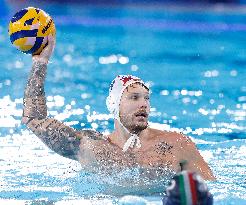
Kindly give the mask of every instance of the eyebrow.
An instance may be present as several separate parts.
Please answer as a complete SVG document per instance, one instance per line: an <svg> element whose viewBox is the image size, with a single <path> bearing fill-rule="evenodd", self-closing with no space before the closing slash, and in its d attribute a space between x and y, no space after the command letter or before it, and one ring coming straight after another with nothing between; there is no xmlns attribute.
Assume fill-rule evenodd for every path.
<svg viewBox="0 0 246 205"><path fill-rule="evenodd" d="M129 94L133 94L138 95L142 94L143 93L136 92L128 92ZM149 93L148 92L144 92L143 94L149 95Z"/></svg>

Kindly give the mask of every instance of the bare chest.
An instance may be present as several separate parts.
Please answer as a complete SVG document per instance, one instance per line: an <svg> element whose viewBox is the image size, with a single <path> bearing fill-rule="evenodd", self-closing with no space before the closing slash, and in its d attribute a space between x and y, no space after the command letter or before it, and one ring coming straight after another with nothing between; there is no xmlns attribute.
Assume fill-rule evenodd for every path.
<svg viewBox="0 0 246 205"><path fill-rule="evenodd" d="M138 166L148 168L162 167L163 168L169 168L176 171L176 159L174 153L174 147L166 142L157 142L150 145L144 146L138 150L134 149L135 150L129 150L124 153L119 147L112 144L106 141L97 141L95 142L90 142L86 144L86 150L81 151L81 162L86 159L87 163L92 163L97 166L110 168L108 167L134 167Z"/></svg>

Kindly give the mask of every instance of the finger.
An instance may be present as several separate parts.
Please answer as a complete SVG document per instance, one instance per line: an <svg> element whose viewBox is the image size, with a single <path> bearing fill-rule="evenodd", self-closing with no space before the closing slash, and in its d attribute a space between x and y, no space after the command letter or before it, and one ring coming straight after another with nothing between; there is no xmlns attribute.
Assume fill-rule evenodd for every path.
<svg viewBox="0 0 246 205"><path fill-rule="evenodd" d="M46 38L48 38L47 41L48 39L48 44L43 50L40 55L49 55L53 52L55 43L55 38L51 35L50 35Z"/></svg>
<svg viewBox="0 0 246 205"><path fill-rule="evenodd" d="M47 38L48 44L46 47L49 47L47 48L52 49L54 47L55 41L54 37L51 35L50 34Z"/></svg>
<svg viewBox="0 0 246 205"><path fill-rule="evenodd" d="M51 34L47 36L47 41L48 43L46 47L42 50L40 54L32 54L32 56L42 55L42 53L46 53L50 51L50 53L52 53L54 49L56 42L55 34L53 35Z"/></svg>
<svg viewBox="0 0 246 205"><path fill-rule="evenodd" d="M49 35L48 36L48 42L50 45L54 45L55 41L55 37L51 34Z"/></svg>
<svg viewBox="0 0 246 205"><path fill-rule="evenodd" d="M48 43L52 50L52 53L55 47L56 41L55 33L54 35L50 34L48 37Z"/></svg>

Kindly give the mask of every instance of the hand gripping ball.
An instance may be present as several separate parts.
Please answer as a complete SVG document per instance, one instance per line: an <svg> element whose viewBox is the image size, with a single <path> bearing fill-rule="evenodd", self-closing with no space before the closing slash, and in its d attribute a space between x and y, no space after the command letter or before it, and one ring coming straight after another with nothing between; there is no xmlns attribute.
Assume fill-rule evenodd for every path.
<svg viewBox="0 0 246 205"><path fill-rule="evenodd" d="M50 34L55 35L55 26L53 21L51 17L46 13L42 10L37 8L31 7L27 8L23 9L16 13L12 18L9 24L9 34L11 42L15 47L24 53L36 55L39 54L48 43L48 35Z"/></svg>

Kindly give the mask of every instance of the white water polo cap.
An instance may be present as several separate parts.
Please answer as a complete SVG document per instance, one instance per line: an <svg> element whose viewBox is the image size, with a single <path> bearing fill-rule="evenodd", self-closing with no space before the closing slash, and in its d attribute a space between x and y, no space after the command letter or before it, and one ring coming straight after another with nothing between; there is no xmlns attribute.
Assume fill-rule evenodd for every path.
<svg viewBox="0 0 246 205"><path fill-rule="evenodd" d="M137 134L130 133L128 129L121 123L119 114L119 110L121 98L124 91L127 87L135 83L141 83L145 88L149 89L147 85L139 78L135 76L129 75L118 75L112 82L109 89L109 95L106 100L106 104L108 109L110 113L114 115L114 117L120 124L130 135L129 139L128 139L123 148L124 153L129 147L133 147L136 144L137 147L141 147L141 144L139 138Z"/></svg>
<svg viewBox="0 0 246 205"><path fill-rule="evenodd" d="M118 75L112 82L109 89L109 95L106 100L106 104L108 109L111 114L113 114L115 119L120 120L119 117L119 108L122 95L124 91L128 86L133 84L136 83L140 83L146 87L148 89L149 89L147 85L139 78L135 76L129 75Z"/></svg>

